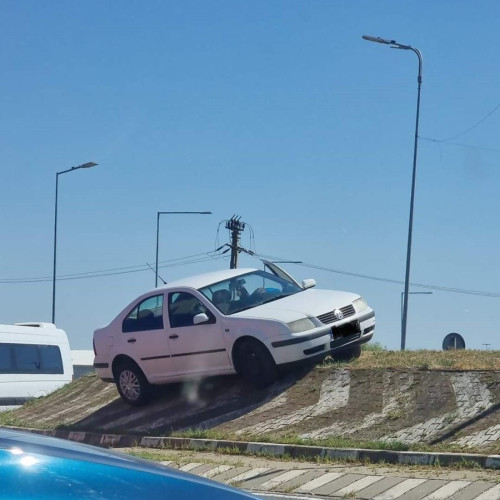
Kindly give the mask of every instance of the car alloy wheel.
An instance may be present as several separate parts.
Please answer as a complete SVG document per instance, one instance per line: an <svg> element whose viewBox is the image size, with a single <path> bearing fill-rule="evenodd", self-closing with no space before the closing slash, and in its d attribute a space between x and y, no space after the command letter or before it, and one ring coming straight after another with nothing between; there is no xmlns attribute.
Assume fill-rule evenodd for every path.
<svg viewBox="0 0 500 500"><path fill-rule="evenodd" d="M143 404L150 398L150 385L139 367L131 362L129 362L119 367L117 375L117 388L122 398L131 405L138 406Z"/></svg>

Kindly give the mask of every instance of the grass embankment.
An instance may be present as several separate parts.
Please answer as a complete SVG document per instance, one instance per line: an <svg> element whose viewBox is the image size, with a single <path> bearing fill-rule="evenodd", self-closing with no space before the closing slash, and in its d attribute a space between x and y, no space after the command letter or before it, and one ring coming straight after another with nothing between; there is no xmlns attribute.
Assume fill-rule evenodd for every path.
<svg viewBox="0 0 500 500"><path fill-rule="evenodd" d="M408 351L387 351L379 344L364 344L361 357L348 363L347 366L352 369L410 369L433 370L495 371L500 371L500 351L474 350L461 350L439 351L424 350ZM331 365L333 361L326 363Z"/></svg>
<svg viewBox="0 0 500 500"><path fill-rule="evenodd" d="M347 368L353 370L429 370L500 371L500 351L471 350L441 351L420 350L416 351L388 351L378 344L368 344L363 347L361 358L347 362L338 362L329 358L322 364L317 366L316 370L330 370L337 368ZM240 441L263 442L341 448L353 448L380 449L400 451L417 451L482 452L473 448L458 447L447 444L434 445L420 444L407 444L399 442L360 441L338 437L331 437L324 439L304 439L295 435L275 436L271 434L257 435L240 435L214 430L204 430L196 428L168 434L174 437ZM23 409L36 409L37 405L47 404L51 401L57 406L56 401L67 392L78 393L98 382L94 373L82 378L46 397L31 401L18 411L0 413L0 426L30 427L23 420ZM500 454L500 441L486 451L491 454ZM50 423L34 427L50 429ZM54 424L54 428L64 428L67 426ZM87 398L92 396L86 393Z"/></svg>

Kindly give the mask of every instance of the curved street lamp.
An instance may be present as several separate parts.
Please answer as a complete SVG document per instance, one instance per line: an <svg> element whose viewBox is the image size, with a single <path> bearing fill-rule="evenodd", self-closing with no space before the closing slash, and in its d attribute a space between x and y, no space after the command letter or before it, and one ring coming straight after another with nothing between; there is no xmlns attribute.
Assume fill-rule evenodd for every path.
<svg viewBox="0 0 500 500"><path fill-rule="evenodd" d="M418 58L418 89L417 96L416 119L414 146L413 164L411 192L408 236L405 281L403 311L401 337L401 350L404 351L406 342L407 318L409 288L410 268L411 256L412 234L415 186L416 178L417 156L418 135L419 125L420 100L422 77L422 55L419 50L409 45L401 44L393 40L384 39L380 37L376 37L364 35L361 37L368 41L389 45L391 48L414 51Z"/></svg>
<svg viewBox="0 0 500 500"><path fill-rule="evenodd" d="M158 284L158 268L159 246L159 229L160 215L167 214L212 214L211 211L178 211L157 212L157 220L156 243L156 254L155 277L155 288Z"/></svg>
<svg viewBox="0 0 500 500"><path fill-rule="evenodd" d="M56 266L57 244L57 226L58 204L58 176L76 170L84 168L89 168L99 165L93 162L88 162L57 173L56 174L55 202L55 213L54 228L53 261L53 269L52 292L52 317L51 321L55 324L55 308L56 286Z"/></svg>

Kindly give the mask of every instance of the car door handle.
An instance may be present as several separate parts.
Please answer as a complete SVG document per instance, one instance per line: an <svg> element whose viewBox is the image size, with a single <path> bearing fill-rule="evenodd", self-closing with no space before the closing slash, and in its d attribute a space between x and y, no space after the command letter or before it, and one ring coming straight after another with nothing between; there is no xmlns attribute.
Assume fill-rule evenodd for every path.
<svg viewBox="0 0 500 500"><path fill-rule="evenodd" d="M170 335L169 338L172 339L176 339L180 337L176 334L172 334L174 335Z"/></svg>
<svg viewBox="0 0 500 500"><path fill-rule="evenodd" d="M132 338L126 341L129 343L135 343L136 341L136 339L134 338Z"/></svg>

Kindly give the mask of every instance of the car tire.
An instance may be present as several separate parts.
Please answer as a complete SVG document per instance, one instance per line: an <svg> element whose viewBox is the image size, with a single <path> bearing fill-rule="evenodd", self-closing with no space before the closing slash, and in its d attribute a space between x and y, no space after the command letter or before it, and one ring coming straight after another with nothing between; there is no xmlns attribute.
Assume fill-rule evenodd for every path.
<svg viewBox="0 0 500 500"><path fill-rule="evenodd" d="M355 344L343 350L333 354L333 359L341 361L346 361L359 358L361 354L361 344Z"/></svg>
<svg viewBox="0 0 500 500"><path fill-rule="evenodd" d="M265 346L256 340L247 339L242 341L237 347L236 354L236 364L238 368L238 373L246 380L256 386L262 388L270 385L276 380L278 371L275 363L271 355Z"/></svg>
<svg viewBox="0 0 500 500"><path fill-rule="evenodd" d="M151 386L140 368L134 363L130 361L119 365L116 374L115 379L118 391L124 401L133 406L140 406L146 403L150 399L152 390Z"/></svg>

